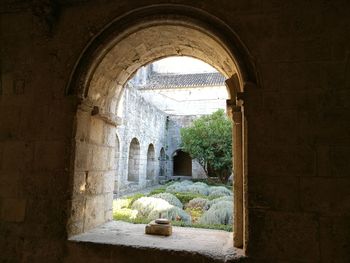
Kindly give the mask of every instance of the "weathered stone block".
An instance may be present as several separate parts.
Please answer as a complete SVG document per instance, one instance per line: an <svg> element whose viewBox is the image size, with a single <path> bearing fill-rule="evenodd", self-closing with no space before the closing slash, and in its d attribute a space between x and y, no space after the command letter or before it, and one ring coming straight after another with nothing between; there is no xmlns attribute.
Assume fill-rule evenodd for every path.
<svg viewBox="0 0 350 263"><path fill-rule="evenodd" d="M300 193L301 207L304 211L311 212L316 212L320 213L324 215L329 215L350 216L350 178L340 178L318 177L312 177L308 178L300 178Z"/></svg>
<svg viewBox="0 0 350 263"><path fill-rule="evenodd" d="M348 253L350 250L350 217L320 217L320 239L321 261L323 263L344 263L350 261L350 253Z"/></svg>
<svg viewBox="0 0 350 263"><path fill-rule="evenodd" d="M104 205L104 195L99 195L90 197L86 198L85 214L84 227L84 231L86 231L95 227L104 222L105 222L105 210L103 209Z"/></svg>
<svg viewBox="0 0 350 263"><path fill-rule="evenodd" d="M81 141L87 141L89 137L89 131L91 119L91 115L90 112L82 111L83 110L78 110L76 116L76 132L75 136L76 140Z"/></svg>
<svg viewBox="0 0 350 263"><path fill-rule="evenodd" d="M296 258L300 258L301 254L304 262L320 261L319 241L318 237L319 233L319 224L318 219L315 215L304 213L291 213L267 211L251 209L249 216L250 231L249 232L249 241L247 250L248 256L255 258L273 258L282 261Z"/></svg>
<svg viewBox="0 0 350 263"><path fill-rule="evenodd" d="M109 172L105 172L104 175L103 179L104 181L104 187L103 191L104 193L108 193L113 192L114 188L115 175L115 171L111 171Z"/></svg>
<svg viewBox="0 0 350 263"><path fill-rule="evenodd" d="M10 141L3 144L2 163L1 168L2 166L3 171L19 171L29 169L34 158L34 149L33 144L20 141Z"/></svg>
<svg viewBox="0 0 350 263"><path fill-rule="evenodd" d="M63 169L67 168L68 150L69 145L68 142L62 141L40 141L35 143L34 166L34 170L52 170Z"/></svg>
<svg viewBox="0 0 350 263"><path fill-rule="evenodd" d="M299 211L299 178L295 176L296 177L280 177L276 176L272 177L258 176L250 176L249 179L248 199L250 208L260 209L259 208L276 210L283 211Z"/></svg>
<svg viewBox="0 0 350 263"><path fill-rule="evenodd" d="M90 120L90 127L89 132L90 130L89 138L92 143L101 144L103 143L104 137L104 121L98 118L92 117Z"/></svg>
<svg viewBox="0 0 350 263"><path fill-rule="evenodd" d="M24 221L26 210L26 206L27 202L26 199L8 198L4 198L2 201L1 212L1 216L2 220L10 222L20 222Z"/></svg>
<svg viewBox="0 0 350 263"><path fill-rule="evenodd" d="M86 172L86 186L85 190L86 194L91 195L95 195L102 194L104 191L104 185L105 185L104 181L105 177L104 172L98 172L88 171L90 172Z"/></svg>
<svg viewBox="0 0 350 263"><path fill-rule="evenodd" d="M331 147L330 151L331 171L333 176L345 177L349 176L350 166L349 155L350 157L350 147L348 147L344 145L340 146L337 146Z"/></svg>
<svg viewBox="0 0 350 263"><path fill-rule="evenodd" d="M90 169L93 170L106 170L108 166L108 161L109 147L98 146L94 146L92 152L92 157L91 162L89 165Z"/></svg>

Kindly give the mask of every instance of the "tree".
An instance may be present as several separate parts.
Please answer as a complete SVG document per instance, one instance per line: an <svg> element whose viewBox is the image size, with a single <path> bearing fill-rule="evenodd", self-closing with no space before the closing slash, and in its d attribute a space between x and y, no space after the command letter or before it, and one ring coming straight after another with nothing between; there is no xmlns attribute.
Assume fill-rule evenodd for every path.
<svg viewBox="0 0 350 263"><path fill-rule="evenodd" d="M182 150L189 153L193 159L197 159L200 164L204 169L208 176L213 177L219 177L221 182L226 183L231 174L232 166L232 126L230 121L226 116L224 110L221 109L209 115L203 116L192 122L190 126L180 130L182 141Z"/></svg>

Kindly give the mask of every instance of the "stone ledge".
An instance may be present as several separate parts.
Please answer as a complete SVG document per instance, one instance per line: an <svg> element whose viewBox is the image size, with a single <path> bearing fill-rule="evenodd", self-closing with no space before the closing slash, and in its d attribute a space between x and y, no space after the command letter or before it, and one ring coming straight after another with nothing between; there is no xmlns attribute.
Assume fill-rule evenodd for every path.
<svg viewBox="0 0 350 263"><path fill-rule="evenodd" d="M112 245L116 247L127 247L139 250L154 250L174 252L184 252L190 257L194 257L198 256L203 257L210 261L221 262L243 262L245 258L242 250L233 247L233 233L218 230L200 229L193 228L173 227L173 234L168 237L147 235L144 233L145 229L145 224L134 224L118 221L110 221L94 229L82 234L71 237L68 241L76 243L107 245Z"/></svg>

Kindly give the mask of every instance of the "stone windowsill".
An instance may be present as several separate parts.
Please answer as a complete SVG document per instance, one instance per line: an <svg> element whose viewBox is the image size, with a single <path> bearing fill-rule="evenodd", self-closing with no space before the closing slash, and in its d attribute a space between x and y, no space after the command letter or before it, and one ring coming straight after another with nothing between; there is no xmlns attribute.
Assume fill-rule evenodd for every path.
<svg viewBox="0 0 350 263"><path fill-rule="evenodd" d="M118 221L111 221L85 233L71 237L68 241L77 242L103 244L117 246L125 246L137 249L153 249L180 252L185 252L200 255L217 261L228 262L232 262L241 261L244 257L243 251L233 247L233 234L225 231L204 229L177 227L173 227L173 234L168 237L149 235L144 234L145 224L134 224Z"/></svg>

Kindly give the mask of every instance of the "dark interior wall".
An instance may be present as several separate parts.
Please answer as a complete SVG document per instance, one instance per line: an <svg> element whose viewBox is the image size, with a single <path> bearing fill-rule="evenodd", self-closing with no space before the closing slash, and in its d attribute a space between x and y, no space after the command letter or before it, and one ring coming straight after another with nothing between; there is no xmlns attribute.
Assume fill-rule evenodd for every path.
<svg viewBox="0 0 350 263"><path fill-rule="evenodd" d="M252 262L350 262L350 160L350 47L349 1L275 1L271 0L203 1L176 1L172 2L198 7L220 18L236 32L249 51L259 78L258 88L245 90L245 109L248 121L248 241L248 253ZM0 147L0 262L44 262L81 261L108 262L112 261L129 262L134 255L136 261L146 255L151 263L163 261L150 251L127 254L96 250L81 250L76 246L67 246L66 225L70 195L70 157L73 126L78 100L74 95L66 97L65 90L70 75L83 49L96 33L116 17L139 7L168 1L137 0L103 1L4 1L0 2L1 22L1 33Z"/></svg>
<svg viewBox="0 0 350 263"><path fill-rule="evenodd" d="M178 150L173 158L173 175L176 176L192 176L192 160L189 154L180 150Z"/></svg>

